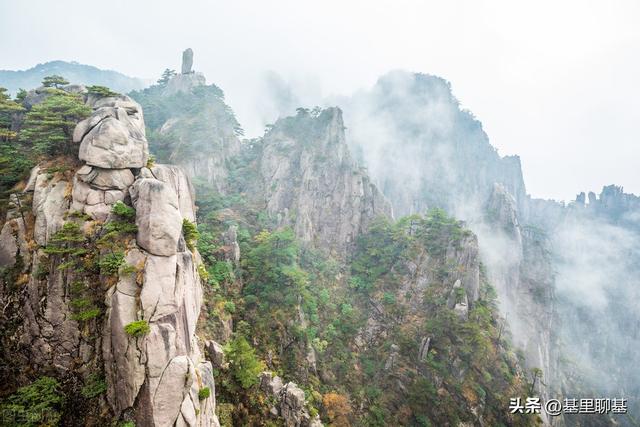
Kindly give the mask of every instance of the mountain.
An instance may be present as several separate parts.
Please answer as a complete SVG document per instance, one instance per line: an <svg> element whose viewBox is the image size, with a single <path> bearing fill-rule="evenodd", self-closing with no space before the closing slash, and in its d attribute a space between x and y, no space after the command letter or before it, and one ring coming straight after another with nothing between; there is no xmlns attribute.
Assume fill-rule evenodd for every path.
<svg viewBox="0 0 640 427"><path fill-rule="evenodd" d="M639 379L621 368L637 362L633 349L638 347L637 327L638 323L637 276L640 218L637 214L638 198L613 185L604 187L600 195L580 193L575 202L567 204L531 198L526 192L519 158L514 156L500 157L492 146L479 121L469 112L461 109L447 81L435 76L396 71L381 77L374 87L343 100L350 144L362 164L367 167L372 179L391 202L395 213L424 213L430 208L439 207L468 222L469 227L478 235L480 254L490 281L500 294L501 310L511 328L515 345L523 351L528 369L542 369L544 386L539 390L544 399L560 396L624 396L636 411L640 404ZM608 425L613 421L601 418L564 416L544 420L559 425ZM630 423L625 417L617 417L615 422Z"/></svg>
<svg viewBox="0 0 640 427"><path fill-rule="evenodd" d="M5 188L7 202L1 206L0 296L0 411L22 417L53 425L178 426L282 425L287 427L352 426L574 426L631 425L633 420L619 414L561 415L510 413L510 400L540 396L541 400L606 396L628 398L631 412L638 406L638 376L624 368L638 363L638 198L613 185L567 204L528 197L518 157L499 157L475 116L461 109L448 83L440 77L396 71L381 77L373 88L340 100L340 107L300 109L268 126L263 137L246 139L220 88L192 69L193 51L184 51L182 71L128 96L73 85L35 90L19 104L2 97L0 128L10 140L1 142L3 165L20 160ZM72 120L49 120L60 107L76 111Z"/></svg>
<svg viewBox="0 0 640 427"><path fill-rule="evenodd" d="M127 76L116 71L108 70L103 70L93 66L70 62L57 60L39 64L29 69L16 71L6 70L0 70L0 87L6 87L10 93L15 95L20 88L27 90L41 86L44 77L54 75L61 75L73 84L99 85L108 87L120 93L127 93L133 90L144 88L148 83L141 79Z"/></svg>

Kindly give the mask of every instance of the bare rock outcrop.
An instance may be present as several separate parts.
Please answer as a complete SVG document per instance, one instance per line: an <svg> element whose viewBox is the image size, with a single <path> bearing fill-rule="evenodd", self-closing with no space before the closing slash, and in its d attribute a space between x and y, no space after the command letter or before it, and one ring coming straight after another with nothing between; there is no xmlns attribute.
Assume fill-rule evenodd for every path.
<svg viewBox="0 0 640 427"><path fill-rule="evenodd" d="M148 145L145 135L144 123L141 106L127 96L102 98L94 103L94 111L92 115L78 124L73 135L74 142L80 142L79 158L89 165L107 169L141 168L146 165L148 158Z"/></svg>
<svg viewBox="0 0 640 427"><path fill-rule="evenodd" d="M274 398L276 402L275 406L270 410L272 415L281 417L286 427L322 427L322 424L318 416L312 417L309 413L306 406L306 400L304 391L293 382L284 383L279 376L267 371L260 374L260 386L261 390Z"/></svg>
<svg viewBox="0 0 640 427"><path fill-rule="evenodd" d="M365 231L372 220L378 216L392 216L389 204L364 171L359 169L351 157L345 140L344 125L340 108L330 108L316 114L302 112L296 116L279 120L264 138L263 151L259 168L267 211L277 218L279 224L291 226L301 241L317 243L317 247L327 248L338 254L344 254L358 235Z"/></svg>
<svg viewBox="0 0 640 427"><path fill-rule="evenodd" d="M13 195L11 208L0 233L0 265L14 269L23 289L19 302L21 322L17 331L19 356L35 371L42 369L62 377L73 374L105 376L106 392L103 406L114 420L135 420L137 426L219 426L215 411L215 386L212 367L200 349L196 329L203 293L198 267L201 261L198 251L187 249L182 233L182 219L195 220L194 194L190 181L178 167L163 165L146 168L148 155L142 111L139 105L126 96L100 98L85 94L86 103L94 108L92 115L77 125L73 137L80 145L80 159L85 163L74 172L49 172L44 168L35 167L23 193ZM128 220L128 228L116 248L100 246L99 240ZM125 258L116 271L107 273L100 261L121 255ZM135 208L135 228L132 220L114 213L114 204L122 202L121 209ZM210 389L207 397L199 392L205 388Z"/></svg>

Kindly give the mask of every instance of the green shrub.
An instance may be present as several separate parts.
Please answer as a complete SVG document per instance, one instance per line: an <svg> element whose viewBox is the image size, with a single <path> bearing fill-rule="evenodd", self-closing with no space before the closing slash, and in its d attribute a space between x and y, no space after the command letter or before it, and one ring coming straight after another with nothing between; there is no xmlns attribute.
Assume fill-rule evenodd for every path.
<svg viewBox="0 0 640 427"><path fill-rule="evenodd" d="M76 313L72 315L72 318L77 321L87 321L94 318L98 317L101 313L101 310L98 308L93 308L86 310Z"/></svg>
<svg viewBox="0 0 640 427"><path fill-rule="evenodd" d="M47 245L44 249L44 252L48 254L57 254L64 255L71 254L78 255L79 245L85 242L86 239L82 232L79 225L73 222L66 222L61 229L55 232L49 240Z"/></svg>
<svg viewBox="0 0 640 427"><path fill-rule="evenodd" d="M229 342L224 349L225 355L229 361L232 374L242 388L247 389L258 382L258 376L265 368L264 363L257 358L254 350L243 336L239 335Z"/></svg>
<svg viewBox="0 0 640 427"><path fill-rule="evenodd" d="M135 219L136 213L135 209L127 205L121 201L117 201L112 208L112 213L113 213L123 218L128 219Z"/></svg>
<svg viewBox="0 0 640 427"><path fill-rule="evenodd" d="M210 276L204 264L198 264L197 269L199 275L202 280L206 282L208 281Z"/></svg>
<svg viewBox="0 0 640 427"><path fill-rule="evenodd" d="M81 394L84 398L89 399L96 397L104 393L107 389L107 385L104 379L94 374L89 377L86 385L81 388Z"/></svg>
<svg viewBox="0 0 640 427"><path fill-rule="evenodd" d="M116 251L118 252L113 252L106 255L101 258L98 263L100 268L101 273L107 275L116 275L119 269L125 262L125 254L121 251Z"/></svg>
<svg viewBox="0 0 640 427"><path fill-rule="evenodd" d="M101 238L101 242L105 242L111 238L118 237L124 234L131 233L136 233L138 229L136 224L129 221L117 220L109 221L104 227L106 234Z"/></svg>
<svg viewBox="0 0 640 427"><path fill-rule="evenodd" d="M29 385L19 388L14 394L10 395L0 407L3 415L3 425L9 427L57 426L60 422L62 409L66 400L59 383L56 379L49 377L42 377ZM4 417L8 414L13 414L13 417Z"/></svg>
<svg viewBox="0 0 640 427"><path fill-rule="evenodd" d="M185 218L183 221L182 230L185 241L187 246L191 251L195 251L195 246L199 237L199 232L198 232L196 224L192 222Z"/></svg>
<svg viewBox="0 0 640 427"><path fill-rule="evenodd" d="M135 321L125 326L124 329L127 334L134 337L140 337L145 335L150 332L150 328L148 322L144 320L138 320L140 321Z"/></svg>
<svg viewBox="0 0 640 427"><path fill-rule="evenodd" d="M198 396L199 400L204 400L210 397L211 392L209 388L207 387L203 387L205 388L200 389L198 393Z"/></svg>
<svg viewBox="0 0 640 427"><path fill-rule="evenodd" d="M235 313L236 309L235 303L231 301L226 301L224 304L224 310L230 314L231 314Z"/></svg>

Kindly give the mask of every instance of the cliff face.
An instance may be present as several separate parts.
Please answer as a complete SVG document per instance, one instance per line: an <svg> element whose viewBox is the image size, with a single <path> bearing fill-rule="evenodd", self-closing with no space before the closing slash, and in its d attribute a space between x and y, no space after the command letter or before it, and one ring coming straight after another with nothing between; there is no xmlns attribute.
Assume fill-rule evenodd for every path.
<svg viewBox="0 0 640 427"><path fill-rule="evenodd" d="M353 246L356 237L366 230L371 221L378 216L391 217L391 210L388 203L363 171L358 168L352 160L345 140L344 127L341 111L335 107L314 114L302 111L296 116L279 120L263 138L258 164L261 189L260 194L269 214L277 219L277 226L291 226L300 240L313 243L315 247L322 248L344 255L347 249Z"/></svg>
<svg viewBox="0 0 640 427"><path fill-rule="evenodd" d="M73 401L88 409L88 413L66 412L66 423L101 424L105 413L115 420L135 420L138 426L194 426L217 425L212 368L202 355L195 330L202 299L202 289L198 269L201 262L197 250L189 249L182 232L183 220L195 221L194 194L189 180L178 167L160 165L147 167L148 152L141 106L126 96L99 98L86 97L86 101L93 109L92 116L76 125L74 140L80 143L80 165L69 161L63 167L46 164L34 168L24 191L13 195L14 204L0 233L3 249L1 258L5 271L2 298L6 319L13 329L3 335L2 361L20 373L13 380L10 373L3 372L3 381L23 383L34 374L46 373L59 379ZM83 400L71 391L73 383L88 386L93 380L105 385L106 399ZM199 391L210 388L211 397L201 398Z"/></svg>

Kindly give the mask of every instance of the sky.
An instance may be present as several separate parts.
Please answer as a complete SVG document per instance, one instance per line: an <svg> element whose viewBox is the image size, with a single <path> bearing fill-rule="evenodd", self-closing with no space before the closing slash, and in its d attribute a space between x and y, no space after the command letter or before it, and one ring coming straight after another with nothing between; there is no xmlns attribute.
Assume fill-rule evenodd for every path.
<svg viewBox="0 0 640 427"><path fill-rule="evenodd" d="M223 89L227 100L250 135L258 132L264 73L274 71L303 93L302 100L350 94L373 85L379 76L395 68L438 75L450 81L456 98L480 120L500 155L520 154L528 192L535 197L572 200L579 191L597 191L609 183L623 186L625 191L640 194L640 4L637 0L524 1L504 0L392 1L220 0L112 0L106 3L81 0L0 0L0 69L25 69L50 60L71 60L154 80L166 67L179 69L182 50L190 46L194 51L194 68Z"/></svg>

